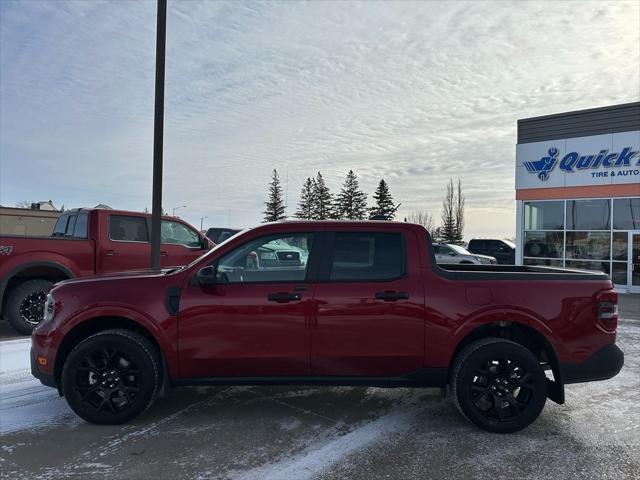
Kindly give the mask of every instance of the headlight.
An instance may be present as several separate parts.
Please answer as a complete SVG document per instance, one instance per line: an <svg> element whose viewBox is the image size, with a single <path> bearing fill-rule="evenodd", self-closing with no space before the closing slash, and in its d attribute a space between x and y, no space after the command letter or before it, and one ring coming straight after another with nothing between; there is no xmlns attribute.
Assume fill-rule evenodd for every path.
<svg viewBox="0 0 640 480"><path fill-rule="evenodd" d="M55 313L55 301L54 297L50 294L48 294L46 298L44 309L43 321L48 321L52 320Z"/></svg>

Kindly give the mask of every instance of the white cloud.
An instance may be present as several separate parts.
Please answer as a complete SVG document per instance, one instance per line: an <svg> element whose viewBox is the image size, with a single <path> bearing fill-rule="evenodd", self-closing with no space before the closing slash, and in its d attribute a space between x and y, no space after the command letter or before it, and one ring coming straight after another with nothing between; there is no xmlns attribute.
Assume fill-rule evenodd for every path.
<svg viewBox="0 0 640 480"><path fill-rule="evenodd" d="M186 204L185 217L197 224L204 214L210 223L226 223L226 209L232 209L232 223L247 225L259 221L271 169L289 177L289 204L292 211L303 179L320 169L336 189L350 167L370 193L383 175L404 212L426 208L438 216L445 183L450 177L463 179L468 207L467 234L512 235L515 222L513 168L517 118L637 100L640 96L640 12L637 2L579 3L338 2L280 3L169 2L165 139L165 207ZM23 199L53 198L68 205L89 205L101 202L135 210L150 206L153 107L155 2L2 2L0 30L0 201L7 204Z"/></svg>

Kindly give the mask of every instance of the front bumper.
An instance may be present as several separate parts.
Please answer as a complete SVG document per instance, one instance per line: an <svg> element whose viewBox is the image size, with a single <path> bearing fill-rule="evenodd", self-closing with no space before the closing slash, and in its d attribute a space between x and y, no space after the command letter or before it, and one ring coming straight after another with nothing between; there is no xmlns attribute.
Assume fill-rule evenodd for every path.
<svg viewBox="0 0 640 480"><path fill-rule="evenodd" d="M32 348L30 351L30 356L31 372L33 376L39 380L43 385L54 388L57 388L57 384L56 384L54 376L42 373L38 368L36 360L35 355Z"/></svg>
<svg viewBox="0 0 640 480"><path fill-rule="evenodd" d="M603 380L609 379L617 375L621 369L624 363L624 354L617 345L611 344L603 347L590 357L584 362L578 364L566 363L560 365L562 382L566 384Z"/></svg>

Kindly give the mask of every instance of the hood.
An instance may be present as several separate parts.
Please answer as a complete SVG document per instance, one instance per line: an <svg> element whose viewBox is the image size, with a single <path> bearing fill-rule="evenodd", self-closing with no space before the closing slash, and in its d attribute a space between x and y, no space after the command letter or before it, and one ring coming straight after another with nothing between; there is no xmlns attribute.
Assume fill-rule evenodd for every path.
<svg viewBox="0 0 640 480"><path fill-rule="evenodd" d="M119 272L112 272L99 275L69 279L58 283L55 286L72 284L85 283L106 280L141 278L153 278L162 277L181 268L182 267L177 266L175 267L168 267L158 270L150 269L143 269Z"/></svg>

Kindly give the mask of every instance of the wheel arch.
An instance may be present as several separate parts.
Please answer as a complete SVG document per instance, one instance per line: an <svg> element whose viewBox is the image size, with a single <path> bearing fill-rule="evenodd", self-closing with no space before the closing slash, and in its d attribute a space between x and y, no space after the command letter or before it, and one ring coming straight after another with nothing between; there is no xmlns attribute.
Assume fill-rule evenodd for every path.
<svg viewBox="0 0 640 480"><path fill-rule="evenodd" d="M61 394L61 377L64 364L68 356L76 345L90 336L102 331L114 329L123 329L132 331L141 334L151 342L156 349L161 361L163 383L170 382L170 376L171 367L167 360L163 346L163 342L148 328L140 322L122 314L110 315L105 314L90 317L78 323L65 333L62 341L57 349L54 367L54 378Z"/></svg>
<svg viewBox="0 0 640 480"><path fill-rule="evenodd" d="M540 362L549 365L553 374L553 381L548 380L548 397L553 401L560 404L564 404L564 386L561 375L559 358L554 343L539 325L537 320L519 316L514 319L500 315L500 319L492 318L474 321L458 332L457 341L450 362L451 364L464 347L474 341L488 337L503 338L518 343L536 355Z"/></svg>
<svg viewBox="0 0 640 480"><path fill-rule="evenodd" d="M72 278L76 276L71 269L60 263L52 261L33 261L31 262L23 263L9 271L7 275L0 281L0 312L4 312L7 299L12 289L20 283L32 279L43 279L52 280L55 282Z"/></svg>

